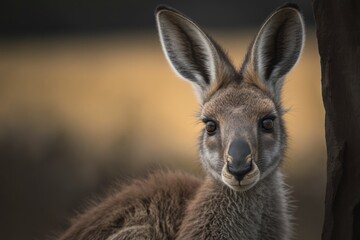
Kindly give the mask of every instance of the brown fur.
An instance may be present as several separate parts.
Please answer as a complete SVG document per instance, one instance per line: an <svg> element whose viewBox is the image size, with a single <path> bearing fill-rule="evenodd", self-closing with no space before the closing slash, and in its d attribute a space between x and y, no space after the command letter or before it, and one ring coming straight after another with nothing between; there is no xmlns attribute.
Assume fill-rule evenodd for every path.
<svg viewBox="0 0 360 240"><path fill-rule="evenodd" d="M282 222L285 217L289 222L288 211L286 192L280 191L284 187L279 179L282 173L276 172L273 175L269 176L258 184L251 191L247 191L241 194L236 193L226 186L215 181L208 176L199 189L195 197L189 204L177 238L178 239L213 239L219 240L244 239L248 240L257 239L262 240L269 239L273 240L284 239L289 239L290 222L285 224ZM280 202L281 198L285 202Z"/></svg>
<svg viewBox="0 0 360 240"><path fill-rule="evenodd" d="M191 199L201 182L196 178L186 174L177 172L158 172L143 180L137 180L126 186L120 191L110 196L98 205L74 219L72 225L58 240L118 239L151 239L164 239L174 239L177 232L180 226L188 200Z"/></svg>
<svg viewBox="0 0 360 240"><path fill-rule="evenodd" d="M181 77L191 82L197 91L201 105L200 117L206 126L209 122L214 126L213 132L204 128L199 141L200 157L207 176L201 181L193 177L178 173L159 173L152 175L146 180L136 181L79 217L60 239L105 239L109 240L122 239L254 239L283 240L290 239L292 235L292 224L286 187L279 167L283 160L287 142L287 135L283 117L284 111L281 106L281 90L285 76L294 66L302 50L304 38L304 28L302 18L297 8L291 5L276 10L265 23L250 48L245 62L241 70L236 71L227 56L215 42L191 20L175 10L164 7L158 8L156 16L162 45L165 53L170 63ZM232 170L236 163L247 167L238 172ZM265 120L271 121L272 129L266 129L263 124Z"/></svg>

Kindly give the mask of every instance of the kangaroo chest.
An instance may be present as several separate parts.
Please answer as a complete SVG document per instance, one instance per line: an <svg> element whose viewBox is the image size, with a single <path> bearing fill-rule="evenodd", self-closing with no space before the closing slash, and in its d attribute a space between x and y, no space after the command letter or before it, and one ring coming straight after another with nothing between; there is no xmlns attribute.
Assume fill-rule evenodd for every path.
<svg viewBox="0 0 360 240"><path fill-rule="evenodd" d="M278 212L279 208L274 200L276 197L276 192L273 192L265 186L261 186L244 193L238 193L231 190L224 186L214 186L213 192L208 189L204 190L204 192L200 190L199 194L189 205L178 235L178 239L245 239L249 240L256 239L272 239L271 236L264 236L263 233L269 233L269 229L273 229L274 235L270 234L273 237L278 236L276 232L282 222L282 214Z"/></svg>

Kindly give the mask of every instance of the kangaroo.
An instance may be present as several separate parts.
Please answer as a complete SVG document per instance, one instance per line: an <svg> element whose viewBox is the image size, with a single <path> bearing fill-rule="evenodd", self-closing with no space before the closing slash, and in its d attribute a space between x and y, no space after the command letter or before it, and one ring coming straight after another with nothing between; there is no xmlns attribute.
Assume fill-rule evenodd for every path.
<svg viewBox="0 0 360 240"><path fill-rule="evenodd" d="M205 178L201 179L179 172L157 172L142 180L136 180L77 218L60 239L105 239L109 240L130 239L244 239L292 239L292 226L286 187L280 167L283 160L287 142L287 135L283 117L285 111L282 107L281 98L281 91L285 77L296 64L303 49L305 32L302 16L296 5L287 4L274 11L267 19L251 44L241 68L237 70L217 43L197 25L183 14L169 7L161 6L156 9L156 19L161 44L166 57L176 74L191 83L195 89L200 105L200 119L205 124L199 142L200 158L206 174Z"/></svg>

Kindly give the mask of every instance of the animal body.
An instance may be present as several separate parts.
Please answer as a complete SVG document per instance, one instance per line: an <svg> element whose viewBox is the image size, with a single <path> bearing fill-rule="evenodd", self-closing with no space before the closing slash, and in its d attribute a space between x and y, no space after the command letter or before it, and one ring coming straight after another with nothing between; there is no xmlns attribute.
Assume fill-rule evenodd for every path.
<svg viewBox="0 0 360 240"><path fill-rule="evenodd" d="M136 180L75 219L70 228L59 239L104 239L108 240L133 239L271 239L277 240L290 239L292 235L291 217L286 191L280 166L283 160L287 141L287 136L283 118L284 112L281 101L281 91L286 74L295 66L302 51L304 43L304 22L296 5L285 5L272 13L262 26L250 46L242 67L237 70L219 45L194 22L176 10L162 6L156 10L156 19L161 43L166 57L177 74L193 85L200 103L200 118L204 124L199 143L200 157L206 176L203 180L180 172L158 172L142 180Z"/></svg>

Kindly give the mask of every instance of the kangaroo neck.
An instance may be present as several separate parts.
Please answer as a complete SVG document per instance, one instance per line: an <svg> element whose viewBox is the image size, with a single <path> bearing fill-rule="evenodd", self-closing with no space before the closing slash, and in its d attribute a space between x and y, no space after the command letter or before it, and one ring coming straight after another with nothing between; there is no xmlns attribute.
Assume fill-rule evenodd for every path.
<svg viewBox="0 0 360 240"><path fill-rule="evenodd" d="M194 201L198 200L199 201L208 202L215 205L230 204L236 204L238 207L232 210L241 212L244 211L249 211L244 207L248 207L252 205L257 205L257 207L261 207L260 202L265 198L271 199L275 195L276 191L281 185L279 180L283 178L278 175L281 175L280 170L276 169L273 173L269 174L266 178L261 180L257 185L250 189L246 191L242 192L234 191L224 184L210 176L206 176L203 184L200 188L194 200ZM214 200L214 198L218 200L216 203Z"/></svg>
<svg viewBox="0 0 360 240"><path fill-rule="evenodd" d="M261 181L254 187L244 192L237 192L231 189L222 183L209 176L206 177L203 184L198 191L194 199L189 203L186 214L179 231L178 239L259 239L264 221L263 214L274 214L268 211L278 211L278 207L273 205L277 202L278 196L276 189L282 184L277 180L282 179L276 177L279 173L276 172L266 177L265 181Z"/></svg>

